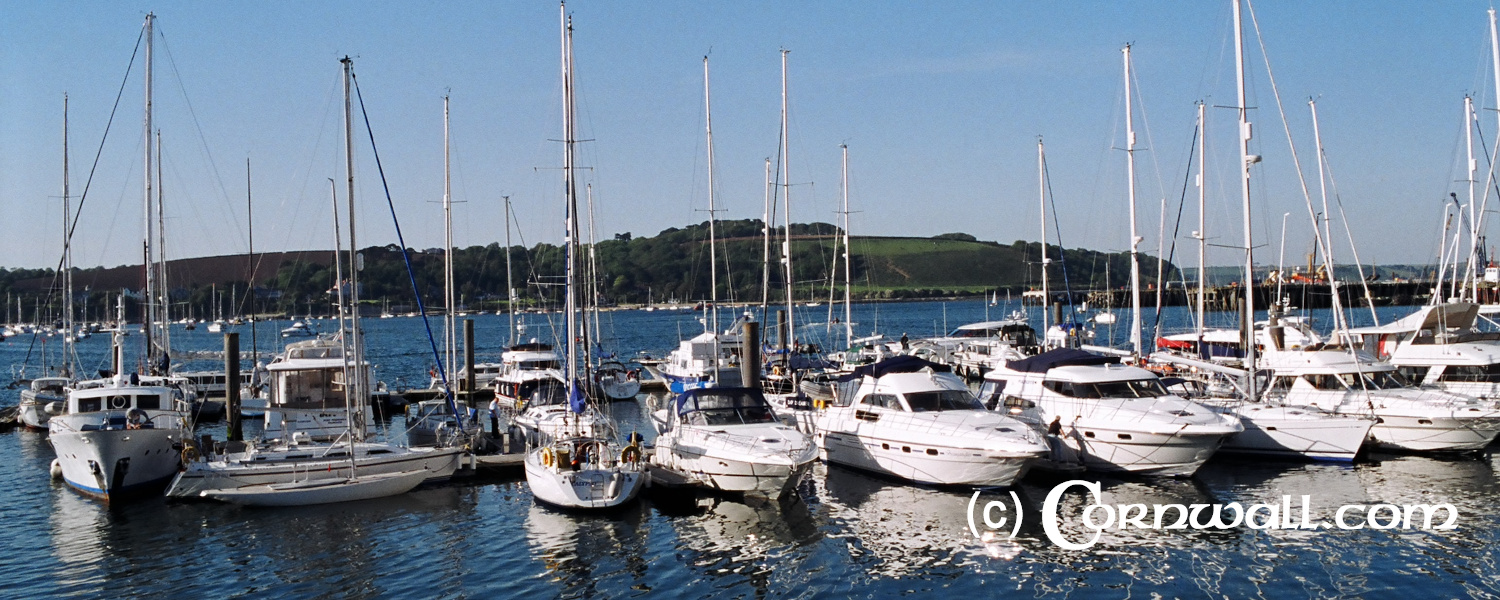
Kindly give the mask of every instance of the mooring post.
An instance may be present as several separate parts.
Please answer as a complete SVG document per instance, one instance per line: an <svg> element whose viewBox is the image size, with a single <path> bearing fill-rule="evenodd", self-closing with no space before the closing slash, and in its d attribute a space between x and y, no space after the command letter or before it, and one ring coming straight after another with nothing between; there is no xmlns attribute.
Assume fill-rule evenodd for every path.
<svg viewBox="0 0 1500 600"><path fill-rule="evenodd" d="M463 322L464 350L464 367L465 375L463 381L464 385L463 389L467 398L467 405L470 410L475 409L476 378L474 362L475 357L474 348L474 321L466 318Z"/></svg>
<svg viewBox="0 0 1500 600"><path fill-rule="evenodd" d="M742 385L749 388L760 389L761 361L759 324L754 321L748 321L743 322L741 360L740 364Z"/></svg>
<svg viewBox="0 0 1500 600"><path fill-rule="evenodd" d="M241 419L240 353L239 335L236 331L224 334L226 410L228 421L228 430L227 437L229 441L243 441L243 435Z"/></svg>

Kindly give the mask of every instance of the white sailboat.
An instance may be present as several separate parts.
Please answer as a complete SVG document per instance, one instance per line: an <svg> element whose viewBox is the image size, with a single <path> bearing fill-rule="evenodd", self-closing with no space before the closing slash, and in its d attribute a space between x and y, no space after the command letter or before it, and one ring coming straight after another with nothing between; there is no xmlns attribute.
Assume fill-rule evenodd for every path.
<svg viewBox="0 0 1500 600"><path fill-rule="evenodd" d="M524 462L527 481L534 497L540 503L567 509L598 509L619 506L636 498L648 479L638 446L619 449L607 431L583 432L578 421L586 412L588 404L579 375L579 328L576 247L579 239L577 191L575 173L574 89L571 21L564 6L560 10L562 30L562 75L564 94L564 179L566 210L566 312L568 341L563 371L567 388L567 412L574 416L566 430L529 447Z"/></svg>
<svg viewBox="0 0 1500 600"><path fill-rule="evenodd" d="M408 448L364 441L368 412L369 398L368 364L363 360L363 343L358 311L357 252L351 252L350 297L345 301L342 271L342 240L335 225L336 248L335 269L338 278L339 338L296 342L268 368L274 380L268 417L288 414L289 405L316 395L319 405L341 400L343 406L342 431L331 443L312 442L308 433L296 430L297 422L279 418L284 434L278 439L252 444L242 450L205 449L186 453L201 455L201 459L190 462L172 483L167 496L210 499L246 505L283 506L329 503L387 496L406 492L425 481L446 480L459 468L461 448ZM351 137L346 136L351 249L356 247ZM352 126L349 100L353 60L342 58L344 80L346 133ZM334 222L338 221L337 200L334 196ZM321 432L335 423L319 422ZM348 314L349 329L343 326L345 310Z"/></svg>

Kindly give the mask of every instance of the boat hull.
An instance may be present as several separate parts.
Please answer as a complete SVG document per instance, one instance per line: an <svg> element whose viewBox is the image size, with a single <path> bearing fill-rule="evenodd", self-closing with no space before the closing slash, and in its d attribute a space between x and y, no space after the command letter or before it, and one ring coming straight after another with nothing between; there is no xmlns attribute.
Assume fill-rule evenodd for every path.
<svg viewBox="0 0 1500 600"><path fill-rule="evenodd" d="M383 453L356 455L352 471L347 455L317 458L314 451L280 451L262 454L264 460L256 460L253 454L241 455L229 460L191 462L171 483L166 492L167 497L184 498L206 497L207 492L236 489L244 486L288 483L293 481L347 479L355 475L380 475L420 471L425 473L424 482L440 482L449 479L461 465L462 450L456 448L436 449L412 448ZM300 458L305 452L309 457Z"/></svg>
<svg viewBox="0 0 1500 600"><path fill-rule="evenodd" d="M174 428L150 429L118 429L83 431L81 427L64 428L63 417L53 418L49 439L56 453L64 482L79 492L109 501L156 493L168 484L179 468L181 459L180 448L182 431Z"/></svg>
<svg viewBox="0 0 1500 600"><path fill-rule="evenodd" d="M1377 410L1378 421L1370 431L1370 439L1376 447L1389 450L1417 452L1459 452L1480 450L1491 444L1500 433L1500 418L1461 418L1437 416L1414 416L1383 414Z"/></svg>
<svg viewBox="0 0 1500 600"><path fill-rule="evenodd" d="M821 458L827 462L930 485L981 486L1009 486L1025 474L1039 454L1017 454L993 452L976 449L930 445L914 449L911 443L835 431L821 431L817 435Z"/></svg>
<svg viewBox="0 0 1500 600"><path fill-rule="evenodd" d="M602 468L573 471L548 467L542 464L539 449L529 452L525 460L525 470L528 484L535 499L540 503L564 509L604 509L620 506L636 498L645 484L646 474L644 470L619 467L607 469Z"/></svg>
<svg viewBox="0 0 1500 600"><path fill-rule="evenodd" d="M21 392L18 407L18 419L25 427L35 430L46 430L51 416L45 409L46 405L52 402L65 402L66 398L62 396L55 396L48 394L41 394L27 388Z"/></svg>
<svg viewBox="0 0 1500 600"><path fill-rule="evenodd" d="M1135 428L1123 429L1108 425L1078 422L1060 439L1067 445L1078 452L1086 468L1097 472L1176 477L1192 476L1226 441L1234 433L1226 431L1194 432L1187 428L1177 429L1158 433Z"/></svg>
<svg viewBox="0 0 1500 600"><path fill-rule="evenodd" d="M427 473L420 471L366 475L350 478L314 480L285 484L252 485L228 490L212 490L203 492L202 497L229 503L250 506L277 507L314 505L380 498L407 493L424 482Z"/></svg>
<svg viewBox="0 0 1500 600"><path fill-rule="evenodd" d="M1309 413L1282 407L1271 407L1261 411L1236 413L1245 429L1225 442L1220 451L1229 454L1249 455L1345 462L1353 461L1365 442L1374 423L1374 419L1332 416L1299 418Z"/></svg>

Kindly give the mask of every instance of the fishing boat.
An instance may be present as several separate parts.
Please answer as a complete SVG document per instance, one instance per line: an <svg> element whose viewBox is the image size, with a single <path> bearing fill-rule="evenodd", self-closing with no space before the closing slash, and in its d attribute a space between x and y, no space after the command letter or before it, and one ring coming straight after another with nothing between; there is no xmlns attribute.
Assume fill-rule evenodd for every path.
<svg viewBox="0 0 1500 600"><path fill-rule="evenodd" d="M814 413L815 437L823 461L925 484L973 486L1008 486L1024 475L1034 462L1049 454L1041 432L1009 415L986 410L962 380L944 366L908 355L857 368L841 379L837 401Z"/></svg>
<svg viewBox="0 0 1500 600"><path fill-rule="evenodd" d="M567 392L565 410L573 417L561 419L564 428L529 445L524 461L526 479L534 498L540 503L566 509L599 509L615 507L635 499L648 480L638 444L620 450L610 434L613 427L594 428L586 432L581 425L590 408L579 373L581 331L577 307L579 294L577 244L579 240L577 184L574 171L576 138L574 129L572 27L564 5L561 11L564 96L564 178L566 202L566 255L565 300L568 342L562 370Z"/></svg>
<svg viewBox="0 0 1500 600"><path fill-rule="evenodd" d="M1240 421L1167 392L1156 374L1142 368L1120 364L1120 359L1076 349L1061 348L1010 363L987 374L979 395L988 408L1014 415L1048 431L1054 459L1063 462L1078 461L1093 471L1191 477L1230 437L1243 431Z"/></svg>
<svg viewBox="0 0 1500 600"><path fill-rule="evenodd" d="M651 464L678 472L713 489L775 498L788 493L796 487L817 457L817 447L806 434L780 421L759 389L719 387L692 389L679 395L669 407L652 412L652 422L658 432Z"/></svg>

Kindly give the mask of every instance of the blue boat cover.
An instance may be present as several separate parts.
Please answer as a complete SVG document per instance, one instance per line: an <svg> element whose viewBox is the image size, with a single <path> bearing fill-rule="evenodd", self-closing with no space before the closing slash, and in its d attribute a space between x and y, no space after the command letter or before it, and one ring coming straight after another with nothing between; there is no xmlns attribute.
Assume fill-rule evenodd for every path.
<svg viewBox="0 0 1500 600"><path fill-rule="evenodd" d="M1007 362L1006 367L1014 371L1032 373L1044 373L1054 368L1064 366L1088 366L1120 363L1120 357L1107 356L1077 349L1065 348L1059 348L1039 354L1035 356L1020 360Z"/></svg>
<svg viewBox="0 0 1500 600"><path fill-rule="evenodd" d="M928 367L937 372L948 372L952 370L949 366L931 362L915 356L901 355L875 363L858 367L849 374L839 377L837 381L850 381L866 376L878 378L887 374L916 372Z"/></svg>

